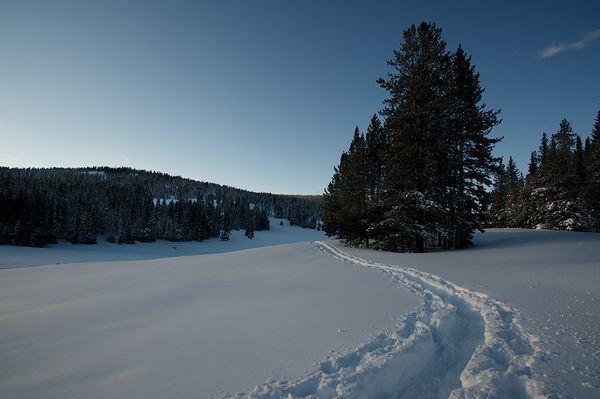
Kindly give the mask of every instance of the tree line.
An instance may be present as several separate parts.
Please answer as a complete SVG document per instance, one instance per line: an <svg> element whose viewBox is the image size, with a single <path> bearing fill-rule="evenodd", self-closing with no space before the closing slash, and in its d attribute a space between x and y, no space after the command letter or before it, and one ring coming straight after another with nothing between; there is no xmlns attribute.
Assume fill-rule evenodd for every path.
<svg viewBox="0 0 600 399"><path fill-rule="evenodd" d="M557 131L549 138L543 132L538 151L532 151L527 172L525 176L519 171L511 156L506 165L501 164L497 173L491 196L491 206L487 225L494 227L515 227L586 231L600 231L600 111L598 111L591 134L583 141L580 135L575 134L569 122L563 118Z"/></svg>
<svg viewBox="0 0 600 399"><path fill-rule="evenodd" d="M204 240L215 236L228 241L232 229L243 229L248 238L254 237L254 231L269 229L269 216L288 219L292 225L311 228L318 228L321 217L321 198L315 197L257 193L225 186L176 177L161 173L122 168L60 168L38 169L0 168L0 244L35 246L45 246L62 239L77 244L95 244L99 235L114 243L150 242L159 239L175 241Z"/></svg>
<svg viewBox="0 0 600 399"><path fill-rule="evenodd" d="M501 139L489 137L492 128L499 123L498 111L488 110L482 102L483 88L470 56L459 46L455 51L448 51L440 29L435 24L424 22L417 26L413 25L403 33L403 44L388 63L392 70L386 78L379 79L378 83L387 93L383 109L373 117L365 133L356 128L349 149L342 154L331 181L324 193L323 213L324 229L328 235L340 237L349 244L368 246L384 250L422 252L429 247L462 248L470 244L474 232L483 227L489 202L488 189L498 162L492 155L493 146Z"/></svg>

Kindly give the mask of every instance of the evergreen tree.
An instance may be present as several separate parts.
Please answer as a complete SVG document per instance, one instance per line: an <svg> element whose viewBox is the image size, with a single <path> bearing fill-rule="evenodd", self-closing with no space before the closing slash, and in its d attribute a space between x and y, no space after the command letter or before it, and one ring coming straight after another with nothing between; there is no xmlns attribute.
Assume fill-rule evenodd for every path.
<svg viewBox="0 0 600 399"><path fill-rule="evenodd" d="M364 244L368 246L368 236L367 232L368 212L369 188L371 168L369 162L365 137L360 132L357 126L354 132L353 138L348 152L342 155L339 166L335 168L334 176L324 195L324 212L325 232L330 236L337 236L352 244Z"/></svg>
<svg viewBox="0 0 600 399"><path fill-rule="evenodd" d="M220 232L219 237L221 241L229 241L231 234L231 220L228 212L223 212L222 219L221 229Z"/></svg>
<svg viewBox="0 0 600 399"><path fill-rule="evenodd" d="M385 169L384 157L386 148L389 143L387 135L377 115L373 115L365 135L366 148L368 161L367 170L368 168L368 195L372 202L375 202L384 179Z"/></svg>
<svg viewBox="0 0 600 399"><path fill-rule="evenodd" d="M528 169L528 174L529 178L533 180L537 177L539 168L538 163L538 156L536 152L537 151L532 151L531 154Z"/></svg>
<svg viewBox="0 0 600 399"><path fill-rule="evenodd" d="M540 182L545 185L550 175L549 169L550 165L550 152L547 135L544 131L542 134L541 141L539 148L539 170L540 178L544 181Z"/></svg>
<svg viewBox="0 0 600 399"><path fill-rule="evenodd" d="M348 154L349 166L347 170L348 174L343 181L344 194L343 201L345 209L346 225L345 233L347 240L359 244L364 243L367 247L369 244L369 240L367 232L368 214L368 201L370 177L370 168L365 137L356 126L354 133L352 142Z"/></svg>
<svg viewBox="0 0 600 399"><path fill-rule="evenodd" d="M247 218L246 222L245 231L245 236L250 239L254 238L254 230L255 232L253 216L251 215L250 214Z"/></svg>
<svg viewBox="0 0 600 399"><path fill-rule="evenodd" d="M348 156L349 155L344 151L340 157L340 161L338 166L334 167L334 173L331 181L323 194L323 218L324 224L323 229L327 236L340 236L342 233L342 228L344 225L344 211L342 201L342 196L343 192L342 187L342 179L345 174Z"/></svg>
<svg viewBox="0 0 600 399"><path fill-rule="evenodd" d="M370 230L377 240L377 246L387 249L423 252L428 237L446 234L443 228L444 209L440 192L446 185L446 176L445 170L448 160L443 150L448 129L447 120L449 116L448 95L451 72L451 57L441 36L441 30L433 24L423 22L417 27L413 25L404 32L401 48L388 63L394 70L386 78L377 81L389 94L381 114L385 119L385 129L389 135L390 143L385 154L386 173L381 201L383 210L383 219L372 224Z"/></svg>
<svg viewBox="0 0 600 399"><path fill-rule="evenodd" d="M486 209L484 205L487 195L487 188L492 184L491 177L500 159L492 157L492 149L502 139L488 137L491 129L499 123L498 116L499 111L485 109L482 99L484 90L481 86L479 76L471 62L471 57L459 46L453 57L452 81L453 85L450 92L451 104L451 132L448 136L449 159L448 178L449 196L446 207L450 209L448 222L450 235L449 246L455 248L462 248L470 244L473 231L482 229Z"/></svg>
<svg viewBox="0 0 600 399"><path fill-rule="evenodd" d="M577 134L573 163L575 183L575 195L578 199L584 192L585 188L587 179L586 172L586 167L585 156L582 142L581 137Z"/></svg>
<svg viewBox="0 0 600 399"><path fill-rule="evenodd" d="M498 122L496 110L486 110L481 102L483 91L479 82L479 76L466 53L459 47L454 54L447 52L445 43L441 38L441 30L433 24L423 23L417 27L413 26L404 33L404 42L401 48L388 63L395 70L385 79L380 79L379 84L390 93L382 113L385 118L385 129L389 142L384 156L385 174L380 197L377 202L383 208L381 220L371 224L370 230L376 239L378 246L386 249L423 251L426 246L440 246L444 248L461 248L470 244L473 231L481 228L488 194L486 188L491 182L491 175L498 161L491 156L492 147L500 140L487 137L491 130Z"/></svg>
<svg viewBox="0 0 600 399"><path fill-rule="evenodd" d="M508 219L506 210L508 198L508 180L507 171L501 159L500 163L496 171L495 176L494 187L491 193L491 204L488 217L488 224L492 227L508 227Z"/></svg>
<svg viewBox="0 0 600 399"><path fill-rule="evenodd" d="M440 30L433 24L423 22L417 27L413 25L404 34L401 48L388 63L393 69L386 79L379 79L377 83L389 93L385 107L380 113L384 118L384 126L375 115L372 119L364 139L356 129L349 151L342 154L340 162L324 195L323 228L328 235L337 235L351 244L368 243L372 241L375 247L389 250L423 252L426 247L461 248L470 244L474 230L481 228L489 197L487 190L497 163L490 153L499 139L488 138L488 134L498 122L496 110L486 110L481 102L483 91L470 57L460 48L454 53L447 52Z"/></svg>
<svg viewBox="0 0 600 399"><path fill-rule="evenodd" d="M552 137L549 144L546 134L543 134L540 147L539 166L527 199L532 206L528 208L528 226L552 229L587 230L591 228L592 223L589 206L584 194L589 187L588 178L587 162L581 138L574 134L568 121L564 118L560 124L559 129Z"/></svg>
<svg viewBox="0 0 600 399"><path fill-rule="evenodd" d="M522 224L520 227L529 228L533 227L537 224L536 211L537 211L535 202L533 200L533 191L538 182L540 171L540 165L539 156L536 151L532 151L528 167L528 172L523 182L521 202L521 206L523 211Z"/></svg>
<svg viewBox="0 0 600 399"><path fill-rule="evenodd" d="M597 113L595 121L592 129L591 136L590 135L592 144L600 145L600 109Z"/></svg>
<svg viewBox="0 0 600 399"><path fill-rule="evenodd" d="M512 157L510 157L506 168L507 188L505 205L506 225L508 227L523 227L526 216L524 213L523 192L523 179Z"/></svg>
<svg viewBox="0 0 600 399"><path fill-rule="evenodd" d="M596 231L600 231L600 111L598 111L594 125L589 140L585 143L589 142L589 147L587 151L586 162L586 199L589 204L593 227Z"/></svg>
<svg viewBox="0 0 600 399"><path fill-rule="evenodd" d="M75 239L75 243L86 244L96 244L97 240L93 225L92 216L86 211L82 211L79 213L79 217L77 229L77 235Z"/></svg>

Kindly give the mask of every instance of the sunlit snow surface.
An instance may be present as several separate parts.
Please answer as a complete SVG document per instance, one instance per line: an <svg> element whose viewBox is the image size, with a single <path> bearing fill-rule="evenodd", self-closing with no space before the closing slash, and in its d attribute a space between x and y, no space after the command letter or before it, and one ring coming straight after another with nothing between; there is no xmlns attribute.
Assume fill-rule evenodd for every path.
<svg viewBox="0 0 600 399"><path fill-rule="evenodd" d="M48 249L0 247L0 264L14 269L0 270L0 397L127 397L174 398L235 396L261 398L288 397L392 397L597 397L600 393L600 318L598 314L600 291L600 234L495 229L476 236L477 247L468 250L422 254L395 254L348 248L324 239L319 232L272 224L272 232L257 232L257 241L246 240L239 231L231 243L161 243L127 246L74 247L64 244ZM221 254L246 246L264 247ZM269 245L310 240L314 242L274 246ZM55 265L76 260L97 262Z"/></svg>

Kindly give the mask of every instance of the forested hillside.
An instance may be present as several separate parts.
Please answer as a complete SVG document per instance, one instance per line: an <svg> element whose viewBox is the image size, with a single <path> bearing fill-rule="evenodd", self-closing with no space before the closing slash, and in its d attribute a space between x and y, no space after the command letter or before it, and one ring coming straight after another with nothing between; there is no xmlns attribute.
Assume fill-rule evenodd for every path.
<svg viewBox="0 0 600 399"><path fill-rule="evenodd" d="M0 244L43 246L63 238L73 243L94 244L100 235L112 242L122 243L147 242L162 239L175 241L200 240L216 237L228 240L231 229L245 229L247 237L252 238L254 230L269 229L268 215L288 219L290 224L317 229L321 216L321 197L282 195L257 193L211 183L176 177L161 173L125 168L94 167L90 168L73 168L27 169L0 168Z"/></svg>

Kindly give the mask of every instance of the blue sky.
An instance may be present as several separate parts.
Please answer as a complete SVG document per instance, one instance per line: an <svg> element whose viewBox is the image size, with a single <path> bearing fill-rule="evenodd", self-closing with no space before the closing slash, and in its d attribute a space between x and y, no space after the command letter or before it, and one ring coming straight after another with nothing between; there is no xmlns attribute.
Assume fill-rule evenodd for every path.
<svg viewBox="0 0 600 399"><path fill-rule="evenodd" d="M347 148L355 125L365 129L371 116L380 109L385 94L374 81L388 72L386 61L400 44L404 28L424 20L438 23L451 50L460 44L472 55L486 90L484 100L489 106L502 109L503 122L492 133L505 139L496 149L497 156L512 154L520 167L525 169L530 151L538 146L541 131L554 132L563 116L571 121L576 132L588 136L600 102L600 1L541 2L397 2L293 1L137 2L115 1L0 1L0 166L127 166L153 170L260 191L287 193L322 193L343 150Z"/></svg>

